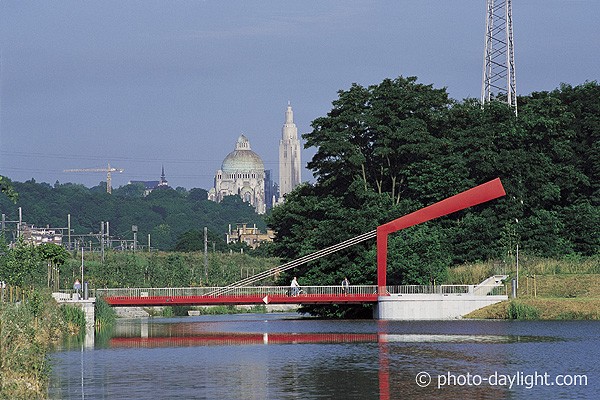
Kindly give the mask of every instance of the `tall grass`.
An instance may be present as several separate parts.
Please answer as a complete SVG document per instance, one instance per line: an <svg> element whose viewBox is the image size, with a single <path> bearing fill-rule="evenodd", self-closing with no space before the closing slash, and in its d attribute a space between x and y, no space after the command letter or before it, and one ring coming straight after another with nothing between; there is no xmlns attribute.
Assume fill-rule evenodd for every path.
<svg viewBox="0 0 600 400"><path fill-rule="evenodd" d="M489 261L491 262L468 264L449 268L448 273L447 284L477 284L494 275L501 275L508 274L510 268L507 264L499 262Z"/></svg>
<svg viewBox="0 0 600 400"><path fill-rule="evenodd" d="M560 259L549 259L532 256L523 253L519 258L519 276L546 275L583 274L600 274L600 255L589 257L585 257L574 255L566 256ZM516 259L510 259L499 261L496 260L462 265L449 268L448 275L447 284L476 284L481 282L492 275L508 275L512 277L516 277Z"/></svg>
<svg viewBox="0 0 600 400"><path fill-rule="evenodd" d="M540 311L534 306L517 301L510 301L507 311L507 315L508 319L525 320L534 320L540 318Z"/></svg>
<svg viewBox="0 0 600 400"><path fill-rule="evenodd" d="M571 256L566 256L561 259L546 259L531 257L525 258L523 264L522 262L523 271L529 274L542 275L573 274L600 274L600 255L589 257L583 257L575 255L569 255Z"/></svg>
<svg viewBox="0 0 600 400"><path fill-rule="evenodd" d="M77 334L85 331L86 322L85 315L84 311L80 308L75 306L67 305L62 306L63 317L65 322L67 326L68 331L72 334Z"/></svg>
<svg viewBox="0 0 600 400"><path fill-rule="evenodd" d="M49 374L49 367L46 355L49 350L67 331L67 324L60 306L51 298L49 293L36 291L22 304L0 303L0 399L40 399L45 398Z"/></svg>
<svg viewBox="0 0 600 400"><path fill-rule="evenodd" d="M101 298L96 298L95 307L95 321L96 327L101 328L107 328L114 325L116 321L117 315L114 309L106 303L106 301Z"/></svg>

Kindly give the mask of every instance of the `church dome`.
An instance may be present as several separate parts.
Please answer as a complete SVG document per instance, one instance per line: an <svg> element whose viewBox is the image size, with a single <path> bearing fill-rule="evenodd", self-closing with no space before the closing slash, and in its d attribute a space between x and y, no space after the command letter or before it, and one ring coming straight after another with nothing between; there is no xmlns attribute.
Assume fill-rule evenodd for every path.
<svg viewBox="0 0 600 400"><path fill-rule="evenodd" d="M251 150L249 140L242 134L237 140L235 150L228 154L223 161L221 168L223 173L232 173L244 171L259 170L264 172L264 163L258 154Z"/></svg>

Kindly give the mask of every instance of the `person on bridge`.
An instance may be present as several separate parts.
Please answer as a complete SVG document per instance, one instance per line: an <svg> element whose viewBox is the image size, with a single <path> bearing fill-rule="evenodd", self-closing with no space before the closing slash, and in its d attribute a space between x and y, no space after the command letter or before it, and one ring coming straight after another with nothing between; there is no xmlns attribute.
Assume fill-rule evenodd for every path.
<svg viewBox="0 0 600 400"><path fill-rule="evenodd" d="M341 287L342 285L342 291L344 295L346 295L348 294L349 286L349 281L346 276L342 282Z"/></svg>
<svg viewBox="0 0 600 400"><path fill-rule="evenodd" d="M294 277L290 285L291 295L294 296L298 296L300 289L298 288L300 288L296 277Z"/></svg>
<svg viewBox="0 0 600 400"><path fill-rule="evenodd" d="M79 280L77 279L76 278L74 285L73 284L73 289L75 290L78 295L81 288L81 284Z"/></svg>

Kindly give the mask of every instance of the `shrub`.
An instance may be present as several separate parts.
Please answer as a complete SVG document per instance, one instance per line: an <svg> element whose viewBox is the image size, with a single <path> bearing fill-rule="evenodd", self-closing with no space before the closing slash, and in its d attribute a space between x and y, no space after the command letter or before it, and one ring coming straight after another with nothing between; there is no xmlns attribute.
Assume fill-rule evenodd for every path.
<svg viewBox="0 0 600 400"><path fill-rule="evenodd" d="M533 320L539 318L540 314L539 310L535 307L518 301L511 301L508 307L507 312L507 316L509 319L524 320Z"/></svg>
<svg viewBox="0 0 600 400"><path fill-rule="evenodd" d="M96 326L101 328L106 327L112 326L115 322L117 317L116 313L113 308L108 305L103 299L97 297L95 305L95 322Z"/></svg>
<svg viewBox="0 0 600 400"><path fill-rule="evenodd" d="M192 307L190 306L172 306L171 308L174 316L188 316L188 311L192 309Z"/></svg>
<svg viewBox="0 0 600 400"><path fill-rule="evenodd" d="M75 306L67 305L62 306L63 317L68 327L69 332L76 334L77 333L84 332L86 323L84 311L80 308Z"/></svg>

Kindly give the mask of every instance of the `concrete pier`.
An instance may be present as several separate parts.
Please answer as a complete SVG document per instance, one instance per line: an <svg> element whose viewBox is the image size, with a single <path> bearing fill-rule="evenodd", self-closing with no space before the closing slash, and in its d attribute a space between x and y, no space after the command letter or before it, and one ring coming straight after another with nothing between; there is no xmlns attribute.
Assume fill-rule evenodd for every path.
<svg viewBox="0 0 600 400"><path fill-rule="evenodd" d="M374 318L384 320L439 320L458 319L471 312L489 305L497 303L508 299L507 295L494 295L480 296L476 295L432 294L406 294L400 295L379 296L377 305L374 310Z"/></svg>
<svg viewBox="0 0 600 400"><path fill-rule="evenodd" d="M84 311L86 323L86 331L95 326L95 306L96 298L89 298L86 300L81 299L77 293L70 294L62 293L53 293L52 295L55 300L60 304L67 304L79 307Z"/></svg>
<svg viewBox="0 0 600 400"><path fill-rule="evenodd" d="M503 281L507 279L507 275L493 275L477 285L444 285L434 288L432 292L412 293L408 292L391 294L378 297L378 302L374 309L374 318L385 320L439 320L458 319L476 310L508 299L508 294L499 294L506 291L498 289L504 288Z"/></svg>

